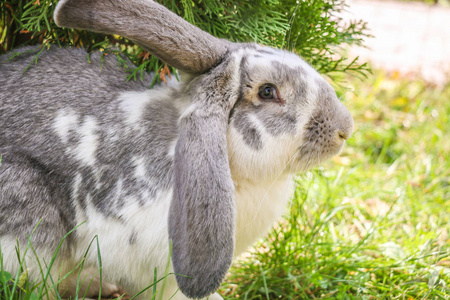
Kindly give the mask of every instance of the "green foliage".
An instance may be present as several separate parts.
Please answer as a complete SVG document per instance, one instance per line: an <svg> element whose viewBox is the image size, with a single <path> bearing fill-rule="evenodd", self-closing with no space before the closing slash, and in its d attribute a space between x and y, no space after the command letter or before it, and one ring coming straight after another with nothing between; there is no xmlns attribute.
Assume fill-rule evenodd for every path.
<svg viewBox="0 0 450 300"><path fill-rule="evenodd" d="M354 93L348 92L341 95L348 103L355 120L355 133L339 156L324 166L297 177L297 187L288 215L255 250L233 267L222 292L230 299L450 299L450 175L450 133L449 129L450 119L450 85L436 88L419 81L409 81L377 73L375 77L364 83L352 81Z"/></svg>
<svg viewBox="0 0 450 300"><path fill-rule="evenodd" d="M13 276L8 272L0 270L0 299L31 300L38 300L39 298L36 292L37 286L32 285L28 280L28 276L27 272L23 272L19 277L19 283L15 286Z"/></svg>
<svg viewBox="0 0 450 300"><path fill-rule="evenodd" d="M355 61L349 61L338 55L342 46L361 43L362 39L367 36L365 24L359 20L346 24L336 15L346 7L343 0L322 0L308 1L286 0L159 0L164 5L190 22L215 36L237 42L254 42L275 47L288 49L297 52L322 73L332 76L334 72L353 72L364 75L368 72L368 66L359 64ZM1 16L0 31L0 50L5 52L24 45L32 45L36 44L84 47L89 51L101 50L107 55L125 53L137 66L125 66L130 73L129 79L135 78L144 71L162 72L163 76L169 72L165 68L163 72L164 63L153 57L132 42L119 36L99 34L90 32L70 29L58 28L51 17L58 0L5 0L0 3Z"/></svg>
<svg viewBox="0 0 450 300"><path fill-rule="evenodd" d="M355 60L348 62L344 57L336 58L331 58L337 53L337 47L349 45L362 45L363 38L368 37L366 23L361 20L356 20L346 24L342 20L339 15L345 8L345 1L341 0L327 0L305 1L281 0L280 12L285 8L289 8L290 25L286 35L285 43L284 47L299 54L304 58L320 72L325 74L329 74L335 72L355 72L364 75L367 70L365 65L361 66ZM298 6L293 4L299 2Z"/></svg>

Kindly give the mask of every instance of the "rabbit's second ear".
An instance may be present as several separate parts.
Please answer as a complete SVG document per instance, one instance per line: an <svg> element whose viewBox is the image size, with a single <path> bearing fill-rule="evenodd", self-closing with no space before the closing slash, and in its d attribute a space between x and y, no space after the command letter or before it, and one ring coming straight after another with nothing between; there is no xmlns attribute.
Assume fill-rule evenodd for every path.
<svg viewBox="0 0 450 300"><path fill-rule="evenodd" d="M181 70L189 73L200 74L215 66L222 58L232 43L212 36L196 27L154 1L150 0L60 0L54 12L54 18L57 26L81 29L110 34L118 34L136 42L152 53L171 65Z"/></svg>
<svg viewBox="0 0 450 300"><path fill-rule="evenodd" d="M175 186L169 218L169 235L172 240L173 249L172 258L179 288L187 296L196 299L206 297L212 293L219 287L231 264L233 256L236 212L234 194L234 187L229 166L226 135L228 122L229 112L237 96L230 80L240 80L231 76L220 75L210 79L210 73L203 82L197 82L197 92L192 93L192 103L180 121L180 133L175 152Z"/></svg>

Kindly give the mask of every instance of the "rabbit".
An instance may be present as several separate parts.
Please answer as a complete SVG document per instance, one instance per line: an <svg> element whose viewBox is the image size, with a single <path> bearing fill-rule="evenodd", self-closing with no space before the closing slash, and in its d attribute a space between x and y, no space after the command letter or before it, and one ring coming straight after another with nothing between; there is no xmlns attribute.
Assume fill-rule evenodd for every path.
<svg viewBox="0 0 450 300"><path fill-rule="evenodd" d="M223 299L217 292L235 257L264 235L283 214L293 193L295 174L307 170L338 153L353 132L353 119L332 88L316 71L296 54L252 43L235 43L213 37L151 0L61 0L55 9L54 18L58 26L121 35L132 40L179 70L181 77L148 89L153 74L145 74L142 80L125 81L125 72L114 57L93 53L88 63L86 50L53 46L42 52L37 62L24 71L39 49L28 47L17 50L21 55L6 54L0 58L0 240L5 269L18 272L17 253L25 256L30 279L42 280L37 263L52 269L45 279L49 282L59 282L58 293L63 297L111 298L136 294L154 282L155 274L160 278L169 273L156 287L157 299L191 299ZM139 296L143 299L151 299L153 292L152 287ZM83 259L83 270L64 276L74 270ZM102 281L99 276L98 250L101 254ZM24 252L29 240L35 251ZM48 297L57 298L53 289ZM77 292L78 276L81 282Z"/></svg>

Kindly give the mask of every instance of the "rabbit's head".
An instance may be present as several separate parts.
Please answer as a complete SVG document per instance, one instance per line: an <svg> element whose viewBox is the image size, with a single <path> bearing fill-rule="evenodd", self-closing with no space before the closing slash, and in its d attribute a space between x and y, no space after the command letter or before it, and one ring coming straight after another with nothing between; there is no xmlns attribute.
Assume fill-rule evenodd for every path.
<svg viewBox="0 0 450 300"><path fill-rule="evenodd" d="M190 103L179 118L179 131L174 160L174 187L169 219L169 235L173 244L172 260L178 284L182 292L191 298L202 298L214 292L219 286L231 264L233 256L236 209L234 194L234 180L254 180L275 178L285 172L293 173L304 170L337 153L352 132L353 122L349 112L338 100L334 91L319 74L295 54L254 44L238 44L215 38L183 20L163 7L149 0L61 0L55 11L55 20L59 26L91 30L98 32L119 34L133 40L171 65L188 74L177 92L178 97L188 99Z"/></svg>
<svg viewBox="0 0 450 300"><path fill-rule="evenodd" d="M244 54L239 61L239 88L238 96L230 115L228 133L229 155L233 178L266 179L274 179L284 172L297 173L305 170L338 153L353 131L353 121L349 112L338 100L336 94L329 84L313 69L299 57L292 53L256 45L242 45Z"/></svg>

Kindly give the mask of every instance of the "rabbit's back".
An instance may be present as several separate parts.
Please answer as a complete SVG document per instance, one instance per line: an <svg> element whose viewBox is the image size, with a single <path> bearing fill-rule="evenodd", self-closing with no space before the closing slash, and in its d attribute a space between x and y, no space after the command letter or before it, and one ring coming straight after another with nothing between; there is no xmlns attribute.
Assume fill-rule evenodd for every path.
<svg viewBox="0 0 450 300"><path fill-rule="evenodd" d="M148 90L152 77L146 74L143 81L126 81L126 75L114 56L108 56L101 60L99 53L92 53L89 64L86 51L79 49L63 49L52 47L40 55L36 65L31 61L38 50L31 48L22 48L24 54L5 62L6 55L0 58L0 138L0 153L2 157L0 168L0 236L10 235L24 239L42 217L41 222L33 240L40 245L55 246L64 235L81 221L90 220L89 209L93 209L99 214L118 220L122 218L125 210L131 206L144 206L156 199L159 192L170 190L172 181L173 148L177 135L177 120L180 112L173 103L176 90L167 87Z"/></svg>
<svg viewBox="0 0 450 300"><path fill-rule="evenodd" d="M104 124L117 120L116 116L117 100L119 94L128 91L145 91L145 85L139 81L126 81L126 73L119 66L116 57L105 57L101 60L99 53L91 54L89 64L87 52L81 49L73 48L66 49L53 46L48 50L44 50L35 62L34 57L40 50L33 47L19 49L20 55L11 59L12 53L0 57L0 104L0 136L1 146L25 147L30 146L38 150L40 143L50 146L49 141L55 132L55 125L53 121L59 113L72 111L80 117L79 123L88 116L94 117ZM50 140L52 149L55 143Z"/></svg>

